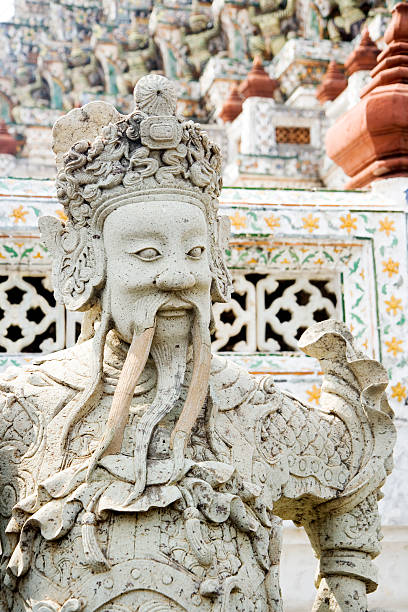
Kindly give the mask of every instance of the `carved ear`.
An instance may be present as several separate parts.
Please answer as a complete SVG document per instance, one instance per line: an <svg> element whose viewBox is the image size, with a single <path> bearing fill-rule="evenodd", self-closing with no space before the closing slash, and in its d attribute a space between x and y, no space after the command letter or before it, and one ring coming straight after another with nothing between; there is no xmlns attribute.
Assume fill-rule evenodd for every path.
<svg viewBox="0 0 408 612"><path fill-rule="evenodd" d="M216 235L214 243L212 247L212 258L213 266L212 270L213 276L213 281L211 289L211 297L214 302L227 302L231 299L232 283L231 277L227 268L225 260L225 250L228 246L230 231L230 221L228 216L220 216L216 222Z"/></svg>
<svg viewBox="0 0 408 612"><path fill-rule="evenodd" d="M227 215L223 215L218 218L218 244L223 253L228 246L230 237L231 229L231 224L230 219Z"/></svg>
<svg viewBox="0 0 408 612"><path fill-rule="evenodd" d="M86 228L76 229L68 222L65 226L53 217L42 217L39 221L41 235L52 256L52 280L56 302L64 303L69 310L78 311L86 310L95 303L95 290L103 286L104 276L104 253L103 244L97 235L93 241Z"/></svg>
<svg viewBox="0 0 408 612"><path fill-rule="evenodd" d="M45 243L47 249L51 254L53 258L56 254L58 241L64 228L64 226L59 220L54 217L50 216L43 216L39 218L38 223L41 235L41 238Z"/></svg>

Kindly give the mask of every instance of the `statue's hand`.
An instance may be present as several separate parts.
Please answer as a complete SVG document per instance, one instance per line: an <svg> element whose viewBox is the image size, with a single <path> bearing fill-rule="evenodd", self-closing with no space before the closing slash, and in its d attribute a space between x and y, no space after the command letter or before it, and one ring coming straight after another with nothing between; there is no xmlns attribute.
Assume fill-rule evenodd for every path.
<svg viewBox="0 0 408 612"><path fill-rule="evenodd" d="M367 607L366 587L364 582L358 579L347 576L337 575L333 575L321 580L318 592L311 612L367 612Z"/></svg>

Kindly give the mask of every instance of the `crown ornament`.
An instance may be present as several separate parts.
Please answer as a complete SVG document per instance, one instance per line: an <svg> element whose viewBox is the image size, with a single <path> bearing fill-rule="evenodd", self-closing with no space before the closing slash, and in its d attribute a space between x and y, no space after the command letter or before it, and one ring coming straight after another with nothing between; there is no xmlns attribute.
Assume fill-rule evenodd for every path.
<svg viewBox="0 0 408 612"><path fill-rule="evenodd" d="M128 116L120 114L112 105L105 102L92 102L79 109L74 109L55 123L53 130L53 149L57 157L57 197L64 207L68 220L64 226L54 217L45 217L40 220L40 229L53 258L53 280L56 299L72 310L86 310L92 306L104 281L104 252L101 238L104 221L110 212L125 204L136 203L142 206L144 201L183 201L199 206L205 215L209 229L210 247L210 264L213 275L212 300L227 301L230 294L230 280L223 257L222 250L228 230L226 220L218 216L218 198L222 184L221 173L221 157L219 147L211 141L199 125L176 114L177 93L173 84L165 76L149 75L139 79L134 91L136 109Z"/></svg>

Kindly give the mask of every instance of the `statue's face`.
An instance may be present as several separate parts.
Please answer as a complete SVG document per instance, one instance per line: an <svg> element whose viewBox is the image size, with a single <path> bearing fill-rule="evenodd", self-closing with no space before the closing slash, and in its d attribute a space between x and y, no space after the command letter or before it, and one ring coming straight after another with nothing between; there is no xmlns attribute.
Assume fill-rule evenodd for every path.
<svg viewBox="0 0 408 612"><path fill-rule="evenodd" d="M117 331L124 340L130 342L134 332L141 333L146 315L146 304L155 303L155 298L163 298L166 302L159 307L156 318L159 323L172 329L189 329L193 307L189 299L200 309L205 318L209 320L211 275L209 264L207 226L203 212L196 206L183 202L154 202L128 204L111 213L105 222L103 236L107 263L106 290L110 292L111 314Z"/></svg>

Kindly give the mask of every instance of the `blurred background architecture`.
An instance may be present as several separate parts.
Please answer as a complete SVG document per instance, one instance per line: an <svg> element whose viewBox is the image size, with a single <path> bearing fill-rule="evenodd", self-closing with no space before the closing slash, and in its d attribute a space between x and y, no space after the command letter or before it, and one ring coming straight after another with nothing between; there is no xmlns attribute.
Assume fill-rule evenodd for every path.
<svg viewBox="0 0 408 612"><path fill-rule="evenodd" d="M381 589L369 597L371 609L399 612L408 610L408 585L405 577L408 564L408 321L407 197L408 179L408 4L377 0L161 0L15 0L15 17L0 24L0 369L22 367L37 355L72 345L79 334L80 316L55 303L51 286L49 256L38 235L37 220L42 213L65 217L55 193L55 159L50 146L53 122L65 112L94 100L108 100L124 113L133 109L132 90L139 77L152 71L175 80L179 92L179 113L203 124L224 154L224 187L221 206L231 219L232 240L225 250L236 288L230 305L216 305L213 347L256 373L273 373L277 383L312 405L319 403L320 379L316 363L298 351L297 340L308 325L333 316L345 320L366 353L383 361L391 377L389 392L400 434L395 456L396 468L387 485L383 508L384 554L379 558ZM287 612L308 610L313 600L313 559L300 530L286 528L282 580Z"/></svg>

